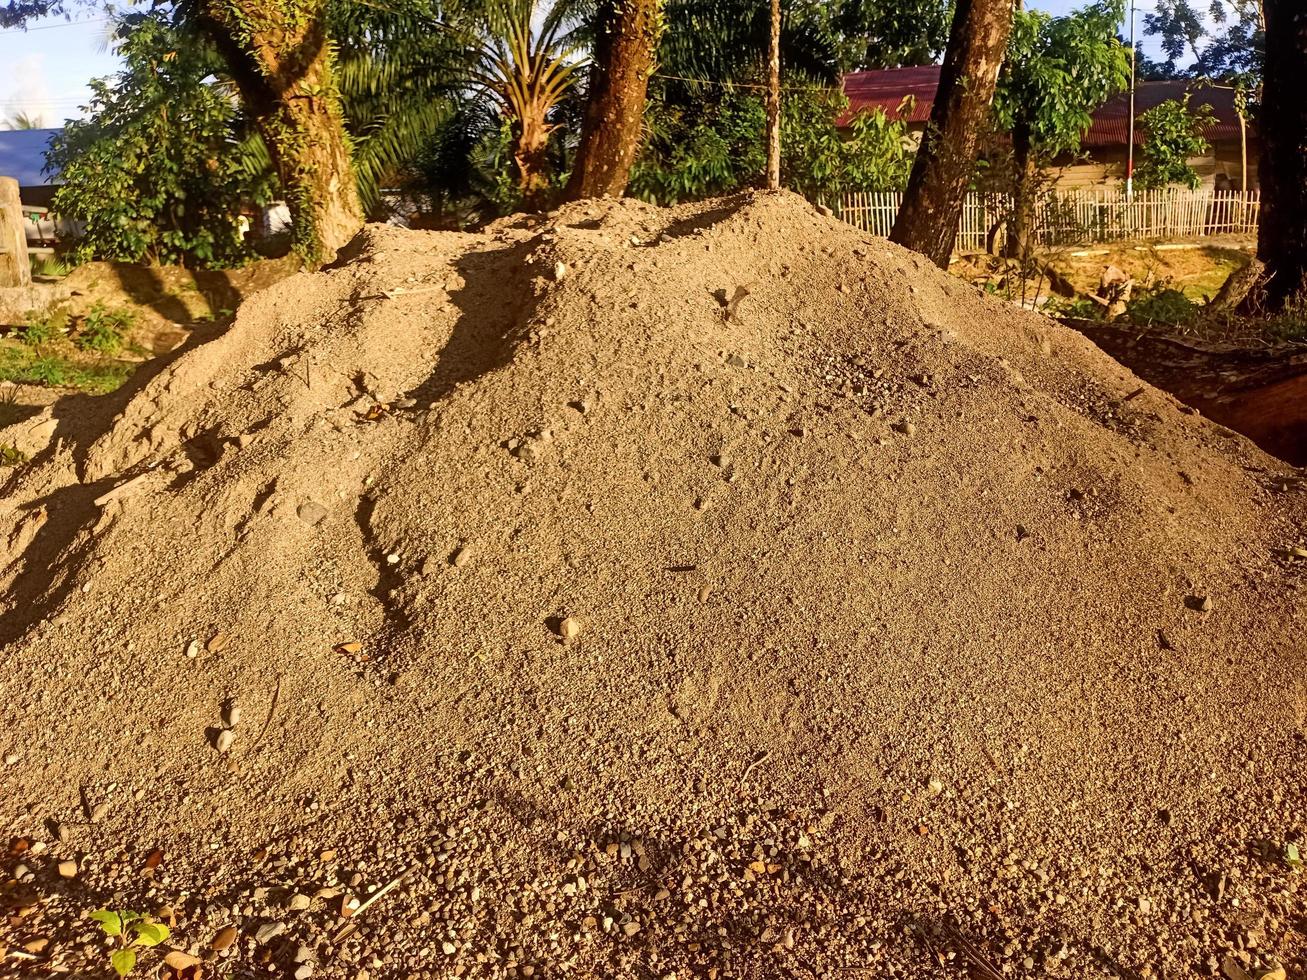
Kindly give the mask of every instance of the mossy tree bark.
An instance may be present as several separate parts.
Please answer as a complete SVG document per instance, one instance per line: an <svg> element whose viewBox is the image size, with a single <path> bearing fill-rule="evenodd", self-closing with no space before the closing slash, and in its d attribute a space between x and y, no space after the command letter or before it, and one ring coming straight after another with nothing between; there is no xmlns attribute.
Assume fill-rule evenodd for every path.
<svg viewBox="0 0 1307 980"><path fill-rule="evenodd" d="M654 69L656 48L661 24L661 0L604 0L597 25L589 95L576 159L566 192L568 199L619 196L624 193L639 147L648 80Z"/></svg>
<svg viewBox="0 0 1307 980"><path fill-rule="evenodd" d="M325 24L326 0L204 0L204 25L222 51L247 107L254 113L291 208L295 248L310 265L328 262L361 229L364 218L353 170Z"/></svg>
<svg viewBox="0 0 1307 980"><path fill-rule="evenodd" d="M1307 6L1299 0L1265 0L1265 54L1263 92L1259 123L1262 146L1259 176L1261 195L1258 236L1258 257L1264 268L1244 300L1243 311L1255 315L1276 315L1287 311L1307 315L1307 100L1303 96L1298 76L1307 57Z"/></svg>
<svg viewBox="0 0 1307 980"><path fill-rule="evenodd" d="M915 158L905 195L890 236L891 240L923 254L941 268L947 268L955 240L967 188L971 180L980 141L987 127L988 118L1013 19L1013 0L958 0L931 116Z"/></svg>

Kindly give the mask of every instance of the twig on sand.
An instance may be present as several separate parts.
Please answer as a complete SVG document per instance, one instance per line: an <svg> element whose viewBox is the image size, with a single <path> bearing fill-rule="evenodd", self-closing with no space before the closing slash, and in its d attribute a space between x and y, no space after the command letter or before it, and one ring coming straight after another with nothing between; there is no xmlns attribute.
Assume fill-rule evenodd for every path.
<svg viewBox="0 0 1307 980"><path fill-rule="evenodd" d="M400 884L408 873L409 869L405 868L398 876L379 889L363 902L350 915L350 921L339 930L332 938L332 944L338 944L357 930L357 920L366 909Z"/></svg>
<svg viewBox="0 0 1307 980"><path fill-rule="evenodd" d="M255 747L262 745L265 735L273 720L279 700L282 681L282 675L278 674L277 680L273 696L265 722L255 742Z"/></svg>
<svg viewBox="0 0 1307 980"><path fill-rule="evenodd" d="M961 934L957 928L949 923L944 923L944 932L949 939L962 953L982 980L1004 980L1003 976L999 971L977 946Z"/></svg>
<svg viewBox="0 0 1307 980"><path fill-rule="evenodd" d="M767 760L770 756L770 750L762 750L756 754L754 758L748 763L743 771L741 778L742 782L747 779L755 767Z"/></svg>
<svg viewBox="0 0 1307 980"><path fill-rule="evenodd" d="M420 288L409 288L397 287L393 289L383 290L381 296L390 300L403 296L422 294L440 291L444 291L445 287L443 285Z"/></svg>

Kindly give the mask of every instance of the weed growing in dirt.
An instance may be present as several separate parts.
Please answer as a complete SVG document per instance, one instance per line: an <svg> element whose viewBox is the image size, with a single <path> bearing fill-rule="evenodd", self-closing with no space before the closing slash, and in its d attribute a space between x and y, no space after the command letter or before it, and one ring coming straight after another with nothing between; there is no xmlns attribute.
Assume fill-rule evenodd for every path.
<svg viewBox="0 0 1307 980"><path fill-rule="evenodd" d="M13 445L0 444L0 466L12 467L16 467L28 462L28 455Z"/></svg>
<svg viewBox="0 0 1307 980"><path fill-rule="evenodd" d="M62 311L54 311L44 313L32 312L27 315L26 321L18 330L19 339L28 346L37 347L52 342L63 335L67 327L67 314Z"/></svg>
<svg viewBox="0 0 1307 980"><path fill-rule="evenodd" d="M124 344L124 335L134 322L135 318L134 314L125 310L110 310L101 302L97 302L85 316L80 330L74 340L74 345L80 350L97 352L108 356L118 352Z"/></svg>
<svg viewBox="0 0 1307 980"><path fill-rule="evenodd" d="M31 272L34 277L59 278L66 277L71 271L73 267L68 261L57 257L41 255L32 257L31 262Z"/></svg>
<svg viewBox="0 0 1307 980"><path fill-rule="evenodd" d="M152 921L149 917L133 911L100 910L91 913L90 918L99 923L105 934L117 940L116 947L110 955L110 964L120 977L126 977L135 967L138 956L138 950L155 947L168 938L170 930L162 924Z"/></svg>

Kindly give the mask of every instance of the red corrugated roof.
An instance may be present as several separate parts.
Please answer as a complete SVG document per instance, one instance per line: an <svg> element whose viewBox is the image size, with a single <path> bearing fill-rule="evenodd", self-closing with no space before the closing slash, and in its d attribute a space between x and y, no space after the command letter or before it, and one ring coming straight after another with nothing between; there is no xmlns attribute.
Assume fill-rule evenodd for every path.
<svg viewBox="0 0 1307 980"><path fill-rule="evenodd" d="M900 118L899 110L905 98L911 96L914 100L902 116L908 123L923 123L928 120L938 84L940 66L927 66L856 72L845 75L843 81L844 92L849 101L849 109L840 121L841 125L859 111L880 108L891 118Z"/></svg>
<svg viewBox="0 0 1307 980"><path fill-rule="evenodd" d="M903 118L909 123L925 123L929 118L939 78L939 65L849 73L843 78L844 91L849 100L849 108L839 121L842 126L857 112L881 108L892 118ZM1183 80L1139 81L1136 91L1136 118L1167 99L1182 99L1187 90L1191 95L1190 107L1210 106L1218 121L1203 133L1208 140L1238 140L1239 124L1232 91ZM1114 97L1093 113L1093 122L1081 142L1085 147L1123 145L1128 137L1128 93ZM907 95L914 98L910 111L900 114L899 109ZM1141 127L1136 126L1135 141L1140 144L1143 139Z"/></svg>

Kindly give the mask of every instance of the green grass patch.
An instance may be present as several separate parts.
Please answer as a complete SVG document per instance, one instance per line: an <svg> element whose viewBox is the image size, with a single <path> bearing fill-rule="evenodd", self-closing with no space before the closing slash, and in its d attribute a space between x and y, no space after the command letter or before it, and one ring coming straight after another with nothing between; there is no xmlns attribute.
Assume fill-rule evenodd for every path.
<svg viewBox="0 0 1307 980"><path fill-rule="evenodd" d="M71 387L93 394L108 393L120 387L132 373L134 365L104 357L83 357L71 351L66 353L51 345L43 345L37 349L27 343L0 342L0 381L51 387Z"/></svg>

